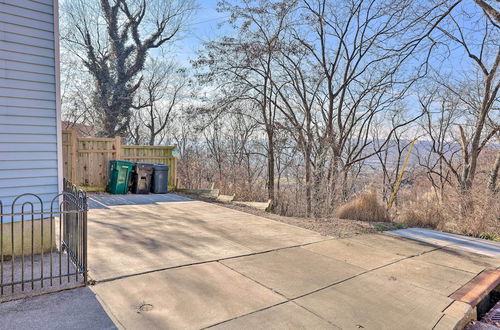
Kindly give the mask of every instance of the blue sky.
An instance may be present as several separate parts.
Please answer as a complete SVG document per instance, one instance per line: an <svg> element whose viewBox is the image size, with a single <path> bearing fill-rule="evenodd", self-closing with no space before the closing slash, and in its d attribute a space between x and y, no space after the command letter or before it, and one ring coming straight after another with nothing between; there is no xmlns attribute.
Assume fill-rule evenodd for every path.
<svg viewBox="0 0 500 330"><path fill-rule="evenodd" d="M227 18L227 13L220 13L216 11L218 0L199 0L197 3L199 9L195 13L192 18L185 31L178 42L170 49L175 53L178 62L183 65L189 65L189 60L196 58L196 52L202 48L204 42L214 39L221 34L221 30L218 28L218 24L223 23Z"/></svg>

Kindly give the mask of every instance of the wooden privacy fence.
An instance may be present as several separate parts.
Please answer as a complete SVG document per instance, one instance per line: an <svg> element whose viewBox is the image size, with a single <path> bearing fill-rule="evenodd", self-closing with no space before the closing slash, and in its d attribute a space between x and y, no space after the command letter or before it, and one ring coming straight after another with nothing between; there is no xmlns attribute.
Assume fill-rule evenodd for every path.
<svg viewBox="0 0 500 330"><path fill-rule="evenodd" d="M63 130L62 138L63 142L63 164L64 177L68 179L78 186L88 190L100 190L105 188L108 178L108 165L110 160L123 160L135 162L144 162L169 165L169 189L175 188L176 184L176 170L177 160L173 157L172 151L176 146L135 146L121 145L121 137L111 138L86 138L78 137L76 130Z"/></svg>

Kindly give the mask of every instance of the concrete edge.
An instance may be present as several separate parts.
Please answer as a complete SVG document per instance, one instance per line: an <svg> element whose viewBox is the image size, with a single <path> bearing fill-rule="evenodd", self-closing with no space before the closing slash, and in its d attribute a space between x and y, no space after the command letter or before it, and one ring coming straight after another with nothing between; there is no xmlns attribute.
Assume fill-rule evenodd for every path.
<svg viewBox="0 0 500 330"><path fill-rule="evenodd" d="M464 329L469 322L477 318L477 305L493 290L500 284L500 271L493 269L484 270L449 296L454 301L443 311L443 315L432 329L434 330L448 329L459 330Z"/></svg>
<svg viewBox="0 0 500 330"><path fill-rule="evenodd" d="M460 301L468 304L475 307L493 290L500 284L500 270L492 269L484 270L460 288L449 296L456 301Z"/></svg>

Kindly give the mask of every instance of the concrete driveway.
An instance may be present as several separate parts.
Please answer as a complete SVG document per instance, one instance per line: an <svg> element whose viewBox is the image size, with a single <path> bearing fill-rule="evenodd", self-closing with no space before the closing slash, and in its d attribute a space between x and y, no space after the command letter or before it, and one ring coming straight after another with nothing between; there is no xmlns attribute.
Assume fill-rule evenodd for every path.
<svg viewBox="0 0 500 330"><path fill-rule="evenodd" d="M185 199L179 201L158 202L149 204L123 205L90 210L88 216L88 231L90 276L97 281L104 281L151 271L245 255L321 241L326 239L318 233L207 203ZM128 196L133 203L135 195Z"/></svg>
<svg viewBox="0 0 500 330"><path fill-rule="evenodd" d="M387 329L451 329L471 310L468 304L453 300L449 296L485 269L500 267L500 259L475 254L450 248L382 234L363 235L345 239L332 239L307 230L211 204L174 197L150 201L131 198L128 203L102 198L96 200L88 218L90 277L97 282L91 289L118 327L129 329L154 329L169 328L195 329L211 327L225 329L294 329L298 328Z"/></svg>

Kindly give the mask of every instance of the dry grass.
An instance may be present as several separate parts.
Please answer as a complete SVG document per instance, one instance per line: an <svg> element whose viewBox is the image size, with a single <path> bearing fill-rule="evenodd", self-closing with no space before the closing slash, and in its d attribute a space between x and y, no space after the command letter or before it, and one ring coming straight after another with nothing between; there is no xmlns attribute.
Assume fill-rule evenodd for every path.
<svg viewBox="0 0 500 330"><path fill-rule="evenodd" d="M336 216L341 219L346 219L379 222L386 222L390 221L390 217L384 206L379 201L376 192L365 192L353 200L339 207L336 211Z"/></svg>
<svg viewBox="0 0 500 330"><path fill-rule="evenodd" d="M447 191L443 198L432 197L428 194L414 200L401 207L397 219L401 222L405 223L411 226L426 227L443 231L478 237L485 236L500 237L500 198L496 195L484 190L476 189L466 195L461 194L456 191Z"/></svg>

